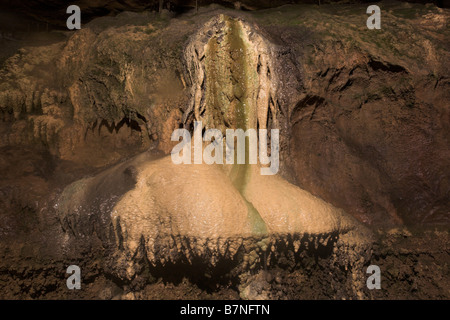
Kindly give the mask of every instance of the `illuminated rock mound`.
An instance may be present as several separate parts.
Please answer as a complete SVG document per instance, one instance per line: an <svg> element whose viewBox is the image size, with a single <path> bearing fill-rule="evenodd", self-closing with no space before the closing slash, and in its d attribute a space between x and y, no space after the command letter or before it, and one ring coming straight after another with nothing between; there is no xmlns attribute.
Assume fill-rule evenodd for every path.
<svg viewBox="0 0 450 320"><path fill-rule="evenodd" d="M66 187L59 199L57 206L63 225L77 236L89 235L93 229L105 244L109 244L118 272L122 277L130 279L136 274L136 264L145 257L153 266L171 263L201 261L214 267L219 261L233 261L241 271L256 269L277 259L279 251L289 247L296 251L322 247L334 248L334 259L360 273L370 244L370 236L356 221L344 212L283 179L278 175L261 175L259 164L212 165L206 164L174 164L170 156L155 158L147 152L96 176L78 181ZM275 129L279 127L278 119L279 105L277 98L278 81L277 62L273 53L277 49L260 34L257 27L240 20L221 15L209 21L191 40L185 51L185 60L191 83L191 102L181 124L186 128L192 127L193 121L202 121L206 129L215 128L224 133L226 129ZM356 292L363 281L357 282L358 274L352 273Z"/></svg>

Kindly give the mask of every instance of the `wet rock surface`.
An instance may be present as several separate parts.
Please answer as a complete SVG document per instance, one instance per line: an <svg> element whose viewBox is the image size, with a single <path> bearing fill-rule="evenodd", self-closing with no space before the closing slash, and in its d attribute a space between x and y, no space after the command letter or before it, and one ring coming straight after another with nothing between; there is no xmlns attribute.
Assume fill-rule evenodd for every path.
<svg viewBox="0 0 450 320"><path fill-rule="evenodd" d="M41 46L24 47L5 58L0 73L1 198L0 229L1 238L0 283L9 289L1 292L2 298L83 298L87 299L204 298L284 299L321 298L448 298L448 271L449 167L448 60L448 12L430 5L397 5L387 8L382 30L369 33L365 28L365 16L358 14L358 7L290 6L251 13L214 7L171 18L150 13L128 13L96 19L77 32L59 36ZM350 225L371 227L375 238L365 232L363 238L374 245L355 242L361 235L358 228L320 230L271 238L268 252L236 249L233 260L225 254L211 262L211 254L195 256L192 260L176 257L177 241L189 252L190 240L177 239L157 246L158 260L141 245L140 232L132 236L134 259L122 255L123 247L125 215L114 227L110 213L122 200L127 211L135 200L124 201L126 195L135 192L144 164L157 162L172 149L170 135L174 129L189 125L195 119L217 119L202 103L212 100L206 95L195 103L198 72L189 74L189 43L208 22L222 14L253 27L270 48L271 74L277 80L258 82L251 90L267 93L268 101L259 100L267 114L258 114L258 120L269 128L281 128L280 177L316 196L345 211L357 220ZM65 285L66 269L71 263L82 267L84 291L69 293ZM365 290L365 268L370 262L382 268L382 291ZM69 207L62 216L59 199L71 188L70 199L89 205L82 215ZM237 88L231 88L229 98L238 101L244 94ZM244 194L256 203L261 191L249 189ZM411 231L392 231L391 227L404 225ZM253 268L241 267L250 261L259 263ZM404 42L405 35L413 35L415 42ZM289 226L272 226L277 233ZM167 234L178 234L169 228Z"/></svg>

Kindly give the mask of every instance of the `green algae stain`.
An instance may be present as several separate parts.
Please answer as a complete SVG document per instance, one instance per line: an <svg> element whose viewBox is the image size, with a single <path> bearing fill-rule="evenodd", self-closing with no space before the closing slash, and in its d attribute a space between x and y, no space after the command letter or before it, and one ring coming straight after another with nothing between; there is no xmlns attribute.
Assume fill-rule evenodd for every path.
<svg viewBox="0 0 450 320"><path fill-rule="evenodd" d="M206 75L205 91L206 105L207 110L203 116L204 121L207 128L218 128L225 137L226 129L256 129L256 100L253 96L257 89L258 81L257 72L248 66L252 65L248 57L249 44L244 41L243 32L240 22L228 17L223 17L224 25L224 34L220 37L212 37L207 44L205 67ZM243 196L250 177L249 150L249 138L245 137L245 164L234 164L230 173L233 184ZM267 229L265 223L253 205L243 197L247 204L249 218L255 234L267 234ZM235 148L235 162L237 157Z"/></svg>
<svg viewBox="0 0 450 320"><path fill-rule="evenodd" d="M229 45L230 58L230 69L235 104L233 109L236 127L245 131L248 129L256 129L256 108L255 103L252 99L252 92L257 88L250 82L253 78L249 69L250 61L247 60L248 54L248 48L243 39L242 34L242 29L237 20L229 19L227 22L228 31L227 36L227 41ZM243 196L250 176L249 151L249 138L245 137L245 164L234 164L231 174L236 177L233 182L235 186ZM260 234L267 234L267 228L265 223L258 212L250 202L246 201L249 218L253 227L253 232ZM238 155L235 154L235 160Z"/></svg>
<svg viewBox="0 0 450 320"><path fill-rule="evenodd" d="M261 217L259 213L253 205L244 198L245 201L248 209L248 217L252 225L252 232L257 235L264 235L268 234L268 232L266 224L262 218Z"/></svg>

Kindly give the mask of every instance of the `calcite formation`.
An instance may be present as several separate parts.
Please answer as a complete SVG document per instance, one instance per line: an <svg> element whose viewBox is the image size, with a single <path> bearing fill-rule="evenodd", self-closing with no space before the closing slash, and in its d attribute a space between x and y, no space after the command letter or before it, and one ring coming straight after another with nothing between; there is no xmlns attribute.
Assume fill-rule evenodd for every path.
<svg viewBox="0 0 450 320"><path fill-rule="evenodd" d="M205 25L204 32L199 32L192 38L185 51L185 58L190 79L193 84L191 88L191 105L183 117L186 122L192 114L197 121L202 121L209 127L223 130L233 124L240 129L255 128L265 129L267 125L269 112L270 109L276 128L277 102L277 87L280 83L274 68L276 61L276 48L263 38L258 32L257 26L251 26L240 19L234 19L221 15L211 20Z"/></svg>
<svg viewBox="0 0 450 320"><path fill-rule="evenodd" d="M340 242L358 254L358 249L368 250L370 236L357 222L343 211L278 176L261 176L258 164L211 165L207 164L174 164L169 156L157 158L145 153L96 176L78 181L67 187L60 197L57 206L63 225L79 236L86 234L86 229L95 230L102 240L111 243L118 264L125 269L123 276L130 279L135 275L135 262L145 257L154 266L169 263L201 261L212 266L222 260L237 261L242 271L264 266L277 257L280 244L296 252L303 248L335 245ZM256 129L278 127L277 116L279 111L277 97L278 78L273 45L260 34L257 27L240 20L221 15L209 21L201 31L191 37L184 56L191 84L191 101L182 123L187 129L193 120L202 121L206 128L216 128L222 131L228 128ZM362 269L364 256L349 256L344 265L357 264Z"/></svg>

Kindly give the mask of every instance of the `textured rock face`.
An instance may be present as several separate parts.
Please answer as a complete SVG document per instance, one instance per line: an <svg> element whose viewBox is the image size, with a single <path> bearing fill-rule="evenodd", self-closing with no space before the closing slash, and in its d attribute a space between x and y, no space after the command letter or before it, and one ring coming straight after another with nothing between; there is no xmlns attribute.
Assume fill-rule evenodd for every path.
<svg viewBox="0 0 450 320"><path fill-rule="evenodd" d="M343 24L349 24L356 30L360 21L344 15L334 21L334 27L324 31L324 44L317 46L313 45L309 54L301 59L304 72L305 93L300 96L290 115L291 135L291 163L299 185L353 214L361 221L370 224L448 224L449 173L449 78L447 66L450 60L448 45L441 42L448 37L448 11L426 12L420 14L405 6L404 12L399 9L388 10L384 16L385 23L381 32L376 34L361 30L350 35ZM403 36L412 31L413 43L406 43ZM333 41L347 35L351 37L351 41ZM294 36L290 32L286 37Z"/></svg>
<svg viewBox="0 0 450 320"><path fill-rule="evenodd" d="M183 67L179 58L177 46L183 42L183 34L177 34L176 28L170 31L175 38L158 52L152 48L170 34L161 34L156 28L162 28L167 22L156 18L153 24L147 21L156 15L151 14L131 15L135 25L127 25L131 16L125 14L115 22L122 21L122 30L118 33L105 30L108 24L101 21L77 33L67 41L35 50L23 49L20 54L7 62L2 74L3 79L1 96L2 114L8 124L3 132L2 145L15 144L39 144L59 158L91 166L102 166L122 159L125 155L146 149L161 141L166 145L180 115L179 109L172 107L183 105L182 83L180 77Z"/></svg>
<svg viewBox="0 0 450 320"><path fill-rule="evenodd" d="M247 64L260 66L261 75L253 75L260 83L248 81L258 99L256 104L267 105L256 119L261 127L280 127L280 172L292 182L336 205L367 224L444 223L448 220L448 134L448 111L444 104L448 99L448 77L445 65L449 59L446 45L448 13L433 7L405 6L386 8L385 26L380 32L370 33L359 29L365 22L352 8L343 9L338 12L318 11L282 9L283 20L278 21L270 10L247 18L256 22L262 38L249 40L262 53L249 57ZM210 119L217 119L214 109L230 99L236 107L242 90L226 82L226 69L211 72L219 76L217 82L206 80L204 90L200 88L202 74L215 66L215 61L198 63L195 51L205 48L186 47L191 43L207 44L202 40L189 42L188 37L196 34L220 9L197 16L198 25L189 18L166 20L157 15L124 13L114 18L103 18L93 22L66 41L31 49L24 49L6 62L2 72L0 99L2 120L1 145L38 145L60 159L72 161L82 166L101 167L148 148L168 153L173 145L170 140L171 131L183 124L188 128L195 116L211 127L225 126ZM400 39L412 30L416 39L411 48ZM333 29L320 24L313 30L307 26L333 18ZM221 96L199 93L216 91L214 85L224 89ZM204 114L206 102L214 107ZM338 33L345 35L347 40L340 40ZM264 49L264 41L274 44ZM212 33L217 22L210 22ZM112 23L115 29L106 29Z"/></svg>

